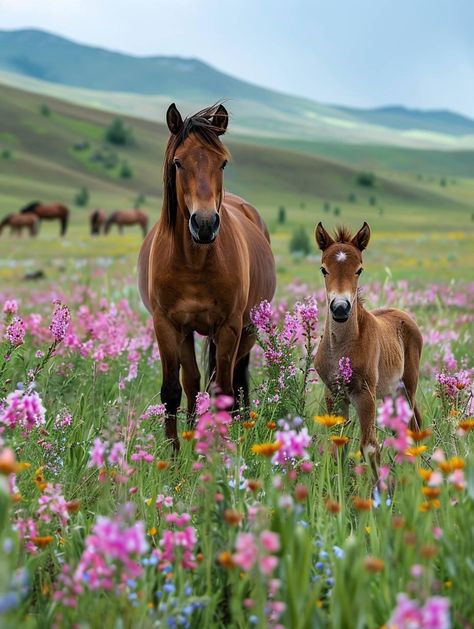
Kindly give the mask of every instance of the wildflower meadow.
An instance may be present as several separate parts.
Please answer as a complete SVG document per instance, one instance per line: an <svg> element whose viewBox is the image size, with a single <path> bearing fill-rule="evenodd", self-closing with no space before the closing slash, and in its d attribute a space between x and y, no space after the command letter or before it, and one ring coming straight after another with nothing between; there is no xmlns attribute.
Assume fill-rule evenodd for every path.
<svg viewBox="0 0 474 629"><path fill-rule="evenodd" d="M164 436L163 420L166 410L159 397L160 359L150 319L140 305L131 279L103 281L97 276L89 281L70 282L64 290L21 290L0 293L0 627L200 628L237 627L365 629L441 629L474 627L474 454L472 333L474 285L465 283L419 285L400 281L364 285L366 307L393 305L407 310L416 319L425 339L418 399L424 420L420 433L408 430L412 411L401 392L378 403L377 437L382 447L377 480L359 450L359 425L353 409L347 423L338 413L337 402L329 415L313 361L327 312L323 289L295 282L283 288L272 304L262 302L251 315L259 339L251 361L251 407L230 411L235 401L207 388L203 376L194 425L182 410L179 417L180 451L176 456ZM344 357L339 364L341 393L353 376L350 361Z"/></svg>

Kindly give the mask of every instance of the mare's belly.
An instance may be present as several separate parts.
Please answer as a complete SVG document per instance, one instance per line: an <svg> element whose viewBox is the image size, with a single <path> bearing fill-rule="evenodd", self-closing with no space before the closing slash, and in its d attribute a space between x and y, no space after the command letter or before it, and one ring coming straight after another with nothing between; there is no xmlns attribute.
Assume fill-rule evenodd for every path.
<svg viewBox="0 0 474 629"><path fill-rule="evenodd" d="M380 377L377 383L377 387L376 392L377 398L381 399L387 396L391 396L396 393L399 389L401 384L403 374L401 370L389 375ZM400 389L400 393L402 392Z"/></svg>
<svg viewBox="0 0 474 629"><path fill-rule="evenodd" d="M184 300L177 303L173 309L169 312L169 316L173 323L184 332L188 332L195 331L202 335L212 335L220 326L224 322L225 318L213 300L209 302L205 300Z"/></svg>

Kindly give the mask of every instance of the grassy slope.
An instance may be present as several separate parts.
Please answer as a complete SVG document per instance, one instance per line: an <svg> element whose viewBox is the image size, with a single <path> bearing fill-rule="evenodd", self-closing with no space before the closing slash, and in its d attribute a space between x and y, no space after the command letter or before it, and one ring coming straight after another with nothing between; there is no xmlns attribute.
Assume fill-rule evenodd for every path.
<svg viewBox="0 0 474 629"><path fill-rule="evenodd" d="M309 280L315 272L310 266L299 263L288 256L288 241L295 226L303 223L312 233L315 222L322 220L329 225L343 221L355 226L365 219L372 225L376 239L388 241L383 256L376 257L376 248L368 253L376 262L375 272L382 276L387 265L398 269L401 275L407 274L406 261L411 275L426 273L461 276L472 259L472 181L462 179L442 190L437 182L421 181L396 174L377 178L376 189L360 188L355 180L359 169L315 155L229 140L228 145L234 157L226 172L226 188L244 196L261 210L270 226L281 276L290 280L296 275ZM12 153L11 159L0 159L0 215L16 210L31 199L60 200L70 204L80 186L87 186L91 194L90 208L73 208L72 230L67 241L58 244L55 225L46 226L36 243L1 237L1 258L11 264L17 260L50 260L52 246L59 257L84 257L130 255L134 260L139 244L139 234L132 232L123 238L113 237L96 242L87 235L87 217L91 208L101 206L108 210L131 205L139 191L147 196L146 208L155 220L159 214L161 188L161 159L168 134L165 126L142 120L128 118L127 123L133 127L135 145L114 150L131 165L135 176L129 180L119 180L115 170L107 171L89 161L90 154L102 147L104 129L111 119L111 114L2 86L0 93L0 114L2 121L0 149L9 148ZM403 232L404 242L415 243L415 257L407 251L400 261L399 232ZM287 224L276 226L277 207L282 204L287 208ZM93 147L87 152L74 152L73 144L85 140ZM52 112L48 117L40 113L41 103L47 103ZM8 267L2 271L6 278L16 274ZM322 209L325 201L331 202L331 210L327 213ZM331 211L337 205L342 213L336 218ZM355 194L356 202L347 201L351 193ZM368 203L375 196L375 204Z"/></svg>

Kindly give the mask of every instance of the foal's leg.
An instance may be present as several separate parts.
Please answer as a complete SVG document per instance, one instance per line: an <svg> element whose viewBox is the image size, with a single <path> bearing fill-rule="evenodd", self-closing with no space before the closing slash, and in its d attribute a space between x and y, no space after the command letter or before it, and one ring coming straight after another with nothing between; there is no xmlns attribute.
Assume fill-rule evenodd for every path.
<svg viewBox="0 0 474 629"><path fill-rule="evenodd" d="M422 420L420 412L416 403L416 391L418 382L419 362L419 356L416 355L407 348L406 352L404 373L402 379L408 400L413 410L413 415L410 420L409 427L412 431L417 431L421 430L422 424Z"/></svg>
<svg viewBox="0 0 474 629"><path fill-rule="evenodd" d="M166 406L165 430L166 438L170 440L175 450L179 452L179 441L177 431L177 424L176 413L181 401L182 389L179 378L179 351L181 338L177 331L161 313L155 313L153 318L155 333L157 338L162 366L163 378L161 390L161 400Z"/></svg>
<svg viewBox="0 0 474 629"><path fill-rule="evenodd" d="M182 379L184 389L187 399L188 425L191 426L194 424L194 420L196 397L200 390L200 374L196 359L194 341L194 335L191 331L184 339L180 348L180 360L183 372Z"/></svg>
<svg viewBox="0 0 474 629"><path fill-rule="evenodd" d="M375 472L380 456L378 443L376 437L375 429L376 407L375 386L373 389L366 385L361 390L352 394L350 400L355 408L359 418L361 431L361 451L365 459L370 462Z"/></svg>
<svg viewBox="0 0 474 629"><path fill-rule="evenodd" d="M332 413L339 411L335 407L334 397L331 391L328 387L325 387L325 392L324 394L326 403L326 407L329 414L334 414ZM349 401L345 396L340 403L339 407L341 415L345 420L347 422L349 419Z"/></svg>

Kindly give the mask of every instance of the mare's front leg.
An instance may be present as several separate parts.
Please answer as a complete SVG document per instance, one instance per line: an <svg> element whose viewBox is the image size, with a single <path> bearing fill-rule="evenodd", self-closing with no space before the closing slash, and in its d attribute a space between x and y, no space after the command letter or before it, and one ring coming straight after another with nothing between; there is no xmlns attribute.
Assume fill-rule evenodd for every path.
<svg viewBox="0 0 474 629"><path fill-rule="evenodd" d="M380 462L380 457L379 446L376 437L375 427L376 413L376 406L375 387L370 387L366 382L361 389L350 394L350 400L355 408L360 421L361 435L361 441L360 448L365 459L370 462L376 476L378 476L377 467Z"/></svg>
<svg viewBox="0 0 474 629"><path fill-rule="evenodd" d="M188 424L191 428L194 424L194 418L196 402L196 397L200 390L200 374L196 359L194 341L194 335L191 331L183 340L180 347L180 360L183 372L183 378L182 376L184 390L187 398Z"/></svg>
<svg viewBox="0 0 474 629"><path fill-rule="evenodd" d="M161 400L166 406L165 430L166 438L170 440L175 450L179 452L179 440L177 432L177 422L176 413L181 401L182 389L179 378L179 371L180 367L179 356L180 344L182 340L181 336L174 326L170 322L161 312L157 311L153 317L154 327L159 349L162 368L162 375Z"/></svg>
<svg viewBox="0 0 474 629"><path fill-rule="evenodd" d="M234 317L221 327L215 337L216 343L216 383L221 392L226 395L234 397L233 382L234 369L242 330L242 321L241 317Z"/></svg>
<svg viewBox="0 0 474 629"><path fill-rule="evenodd" d="M334 414L338 412L344 418L346 422L349 420L349 400L345 396L341 399L338 399L337 405L335 402L335 397L337 398L337 394L334 396L330 389L325 385L325 393L324 393L328 414Z"/></svg>

